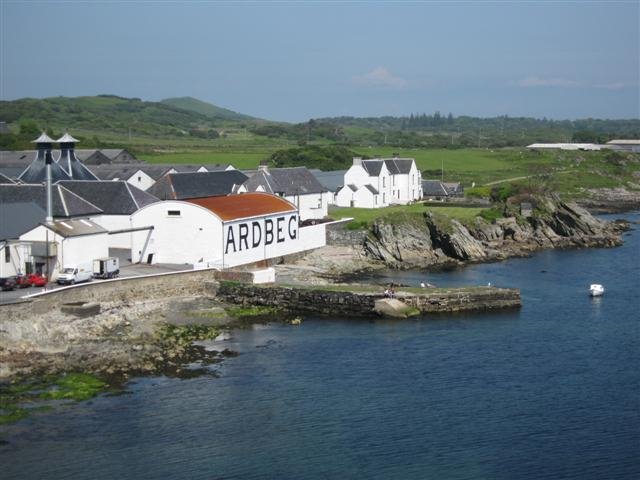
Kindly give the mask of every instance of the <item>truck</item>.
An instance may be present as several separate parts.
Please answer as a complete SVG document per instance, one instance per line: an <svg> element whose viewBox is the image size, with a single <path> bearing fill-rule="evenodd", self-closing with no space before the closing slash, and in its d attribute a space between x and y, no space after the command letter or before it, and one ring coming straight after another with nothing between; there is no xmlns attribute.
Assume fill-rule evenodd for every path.
<svg viewBox="0 0 640 480"><path fill-rule="evenodd" d="M57 277L56 282L61 285L69 284L70 285L77 283L91 280L93 276L90 263L87 265L68 265L64 266Z"/></svg>
<svg viewBox="0 0 640 480"><path fill-rule="evenodd" d="M108 279L117 277L119 274L119 259L114 257L110 257L106 258L96 259L93 262L93 278Z"/></svg>

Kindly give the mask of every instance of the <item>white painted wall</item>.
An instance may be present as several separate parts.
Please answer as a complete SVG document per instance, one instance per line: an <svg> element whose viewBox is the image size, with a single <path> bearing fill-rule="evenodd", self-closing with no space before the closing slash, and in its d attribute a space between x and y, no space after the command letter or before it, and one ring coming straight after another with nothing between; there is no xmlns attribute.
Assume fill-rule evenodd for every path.
<svg viewBox="0 0 640 480"><path fill-rule="evenodd" d="M328 214L328 208L330 197L330 192L322 192L324 193L305 194L301 195L285 196L284 198L296 206L300 213L301 222L310 219L320 219L325 218Z"/></svg>
<svg viewBox="0 0 640 480"><path fill-rule="evenodd" d="M163 201L144 207L132 215L132 228L154 225L153 231L134 232L131 255L132 261L146 263L149 255L153 254L152 263L193 264L228 268L292 254L325 245L326 239L323 225L321 230L317 228L311 230L299 229L299 220L297 212L261 216L227 222L223 222L214 213L200 206L180 201ZM169 215L168 211L179 211L181 215Z"/></svg>
<svg viewBox="0 0 640 480"><path fill-rule="evenodd" d="M214 260L221 257L220 246L222 239L222 232L221 223L217 216L205 208L186 202L170 200L155 203L142 208L130 216L132 228L155 226L152 231L132 232L131 257L133 263L141 262L146 263L149 255L153 254L152 263L193 264L202 261ZM169 215L169 211L180 212L179 215Z"/></svg>
<svg viewBox="0 0 640 480"><path fill-rule="evenodd" d="M108 257L108 235L104 233L75 237L71 237L65 238L60 236L43 226L39 226L22 235L19 240L28 241L38 241L43 242L48 240L51 243L57 245L57 256L50 260L49 265L50 280L55 281L58 275L60 269L69 266L87 266L91 270L93 259Z"/></svg>
<svg viewBox="0 0 640 480"><path fill-rule="evenodd" d="M30 245L26 243L17 241L10 241L6 243L0 243L0 278L8 277L26 273L25 263L30 261Z"/></svg>
<svg viewBox="0 0 640 480"><path fill-rule="evenodd" d="M353 200L354 192L345 184L338 192L335 197L335 205L342 207L350 207Z"/></svg>
<svg viewBox="0 0 640 480"><path fill-rule="evenodd" d="M131 217L128 215L98 215L89 219L109 231L113 231L131 228ZM132 233L122 233L124 234L112 235L108 235L109 248L123 248L130 249L132 244Z"/></svg>

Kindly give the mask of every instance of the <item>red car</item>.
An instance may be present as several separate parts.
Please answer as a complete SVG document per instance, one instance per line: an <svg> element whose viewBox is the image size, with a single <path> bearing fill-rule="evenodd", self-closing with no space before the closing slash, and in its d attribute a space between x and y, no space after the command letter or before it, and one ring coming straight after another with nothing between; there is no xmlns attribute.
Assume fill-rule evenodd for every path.
<svg viewBox="0 0 640 480"><path fill-rule="evenodd" d="M26 288L31 286L31 284L29 280L27 275L18 275L14 276L15 283L15 287L18 288Z"/></svg>
<svg viewBox="0 0 640 480"><path fill-rule="evenodd" d="M34 273L35 274L31 274L27 275L27 279L30 285L36 287L41 287L45 286L48 282L48 280L46 276L40 274Z"/></svg>

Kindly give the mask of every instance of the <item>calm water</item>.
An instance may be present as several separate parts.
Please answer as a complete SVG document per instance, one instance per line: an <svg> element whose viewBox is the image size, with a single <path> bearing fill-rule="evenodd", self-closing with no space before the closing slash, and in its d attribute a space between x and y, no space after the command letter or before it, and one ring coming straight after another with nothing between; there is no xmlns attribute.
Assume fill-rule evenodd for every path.
<svg viewBox="0 0 640 480"><path fill-rule="evenodd" d="M640 276L639 271L640 235L636 230L621 248L541 253L530 259L519 259L440 274L396 273L385 279L414 285L425 279L438 285L491 284L521 287L524 306L519 312L482 315L451 315L405 321L347 321L339 319L308 319L299 327L272 324L237 333L223 345L242 354L214 367L222 377L185 380L161 378L136 379L123 396L105 397L32 418L8 428L3 437L11 443L0 447L1 478L110 479L137 478L241 479L266 478L317 479L351 478L382 479L640 479ZM590 282L604 283L606 297L594 301L586 295Z"/></svg>

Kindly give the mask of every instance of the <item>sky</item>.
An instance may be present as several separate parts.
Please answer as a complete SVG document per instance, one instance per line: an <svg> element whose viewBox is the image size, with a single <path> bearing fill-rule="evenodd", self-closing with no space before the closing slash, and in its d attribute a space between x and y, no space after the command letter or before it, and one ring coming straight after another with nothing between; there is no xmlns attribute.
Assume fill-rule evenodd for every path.
<svg viewBox="0 0 640 480"><path fill-rule="evenodd" d="M501 115L556 118L640 118L640 1L574 2L247 2L45 2L0 0L0 99L111 94L154 101L169 97L190 96L243 113L272 120L296 121L335 116L376 116L439 112L486 117Z"/></svg>

